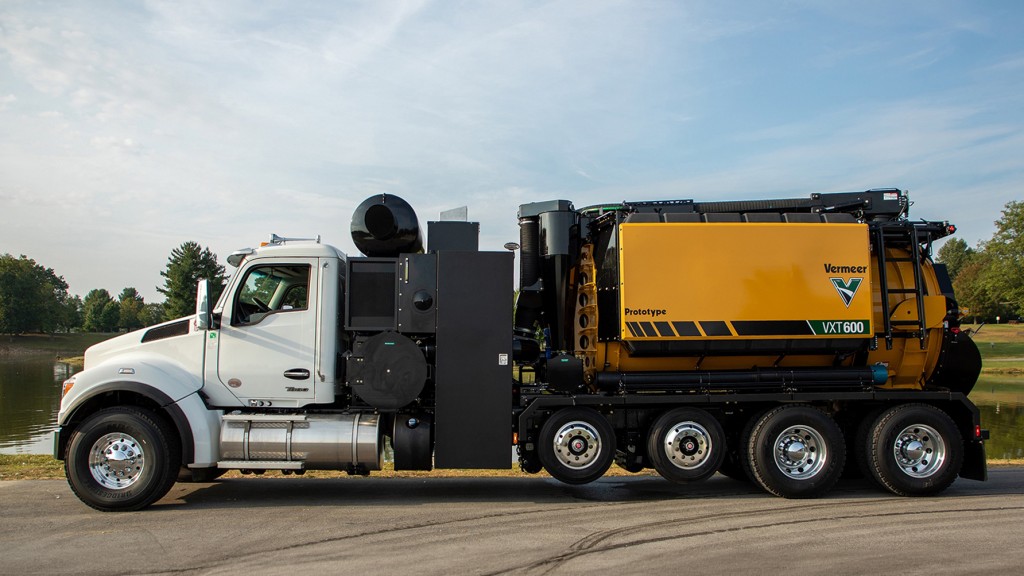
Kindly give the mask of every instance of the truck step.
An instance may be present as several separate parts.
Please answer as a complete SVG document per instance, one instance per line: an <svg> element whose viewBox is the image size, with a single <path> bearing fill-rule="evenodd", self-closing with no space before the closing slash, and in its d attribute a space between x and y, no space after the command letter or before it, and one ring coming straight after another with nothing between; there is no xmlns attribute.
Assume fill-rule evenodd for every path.
<svg viewBox="0 0 1024 576"><path fill-rule="evenodd" d="M304 461L268 461L236 460L218 461L218 468L223 469L269 470L304 470Z"/></svg>
<svg viewBox="0 0 1024 576"><path fill-rule="evenodd" d="M224 414L221 421L243 422L247 421L256 422L286 422L291 421L295 422L307 420L307 416L303 414Z"/></svg>

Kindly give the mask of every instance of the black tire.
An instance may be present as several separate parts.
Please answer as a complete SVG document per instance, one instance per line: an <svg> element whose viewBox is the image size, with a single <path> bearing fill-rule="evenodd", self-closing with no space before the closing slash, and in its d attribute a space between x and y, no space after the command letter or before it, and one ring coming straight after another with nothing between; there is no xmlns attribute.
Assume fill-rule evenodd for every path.
<svg viewBox="0 0 1024 576"><path fill-rule="evenodd" d="M726 455L726 445L724 429L715 417L703 410L695 408L677 408L662 414L653 424L648 435L647 452L650 462L663 478L678 483L690 483L704 480L712 475L719 469Z"/></svg>
<svg viewBox="0 0 1024 576"><path fill-rule="evenodd" d="M805 405L786 405L769 411L759 418L751 429L747 449L747 458L752 479L768 492L786 498L812 498L820 496L830 490L840 478L845 461L846 453L845 441L841 429L829 415L813 407Z"/></svg>
<svg viewBox="0 0 1024 576"><path fill-rule="evenodd" d="M890 409L881 414L871 427L868 442L868 460L871 476L884 488L895 494L905 496L925 496L937 494L949 487L958 476L963 462L964 454L962 435L951 418L944 412L934 406L923 404L904 404Z"/></svg>
<svg viewBox="0 0 1024 576"><path fill-rule="evenodd" d="M65 471L70 487L85 504L100 511L129 511L142 509L163 497L175 482L181 465L181 451L179 443L170 425L151 411L133 407L115 407L99 411L87 418L70 437L65 463Z"/></svg>
<svg viewBox="0 0 1024 576"><path fill-rule="evenodd" d="M735 450L730 450L727 454L719 468L718 472L724 476L737 481L744 482L750 482L751 480L746 471L742 461L744 454Z"/></svg>
<svg viewBox="0 0 1024 576"><path fill-rule="evenodd" d="M871 444L871 431L878 418L888 409L882 408L873 411L869 413L861 420L856 429L855 435L851 449L854 461L860 477L866 480L874 486L883 487L876 480L871 472L870 460Z"/></svg>
<svg viewBox="0 0 1024 576"><path fill-rule="evenodd" d="M756 425L769 410L762 410L758 412L753 412L743 425L740 432L739 441L727 456L727 461L723 464L722 468L737 475L729 477L739 480L757 484L750 461L748 452L751 436Z"/></svg>
<svg viewBox="0 0 1024 576"><path fill-rule="evenodd" d="M540 462L538 455L534 452L521 451L519 455L519 463L522 471L529 474L538 474L543 468Z"/></svg>
<svg viewBox="0 0 1024 576"><path fill-rule="evenodd" d="M564 483L577 485L591 482L601 477L608 469L613 462L616 444L614 431L607 419L597 411L589 408L572 407L560 410L549 417L540 429L538 454L544 469L554 478Z"/></svg>

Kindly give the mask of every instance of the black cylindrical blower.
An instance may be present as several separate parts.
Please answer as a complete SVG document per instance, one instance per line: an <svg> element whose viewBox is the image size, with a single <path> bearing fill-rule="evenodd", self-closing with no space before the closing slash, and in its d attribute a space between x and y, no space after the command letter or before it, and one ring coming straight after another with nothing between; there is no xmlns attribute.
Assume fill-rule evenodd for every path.
<svg viewBox="0 0 1024 576"><path fill-rule="evenodd" d="M386 194L379 194L366 199L357 207L352 216L351 235L356 247L367 257L393 257L403 253L419 253L423 251L423 238L415 212L411 206L400 197Z"/></svg>

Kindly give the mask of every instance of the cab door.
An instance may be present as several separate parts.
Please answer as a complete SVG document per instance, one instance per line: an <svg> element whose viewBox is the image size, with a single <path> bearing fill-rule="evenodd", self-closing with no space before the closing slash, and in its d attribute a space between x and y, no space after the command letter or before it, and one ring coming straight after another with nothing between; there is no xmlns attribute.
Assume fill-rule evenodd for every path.
<svg viewBox="0 0 1024 576"><path fill-rule="evenodd" d="M254 262L239 272L243 278L233 285L234 293L226 299L218 337L217 379L245 405L253 407L290 407L301 406L313 401L316 357L318 267L316 258L295 258L286 262Z"/></svg>

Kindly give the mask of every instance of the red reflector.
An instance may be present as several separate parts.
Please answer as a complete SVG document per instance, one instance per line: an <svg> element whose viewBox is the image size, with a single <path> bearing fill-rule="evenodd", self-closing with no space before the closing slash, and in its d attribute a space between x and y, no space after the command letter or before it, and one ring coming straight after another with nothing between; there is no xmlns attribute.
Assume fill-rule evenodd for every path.
<svg viewBox="0 0 1024 576"><path fill-rule="evenodd" d="M955 328L951 328L950 331L953 334L959 334L961 333L961 329L958 327L953 327Z"/></svg>
<svg viewBox="0 0 1024 576"><path fill-rule="evenodd" d="M982 437L982 433L980 425L976 425L975 427L974 434L975 438L980 438Z"/></svg>

